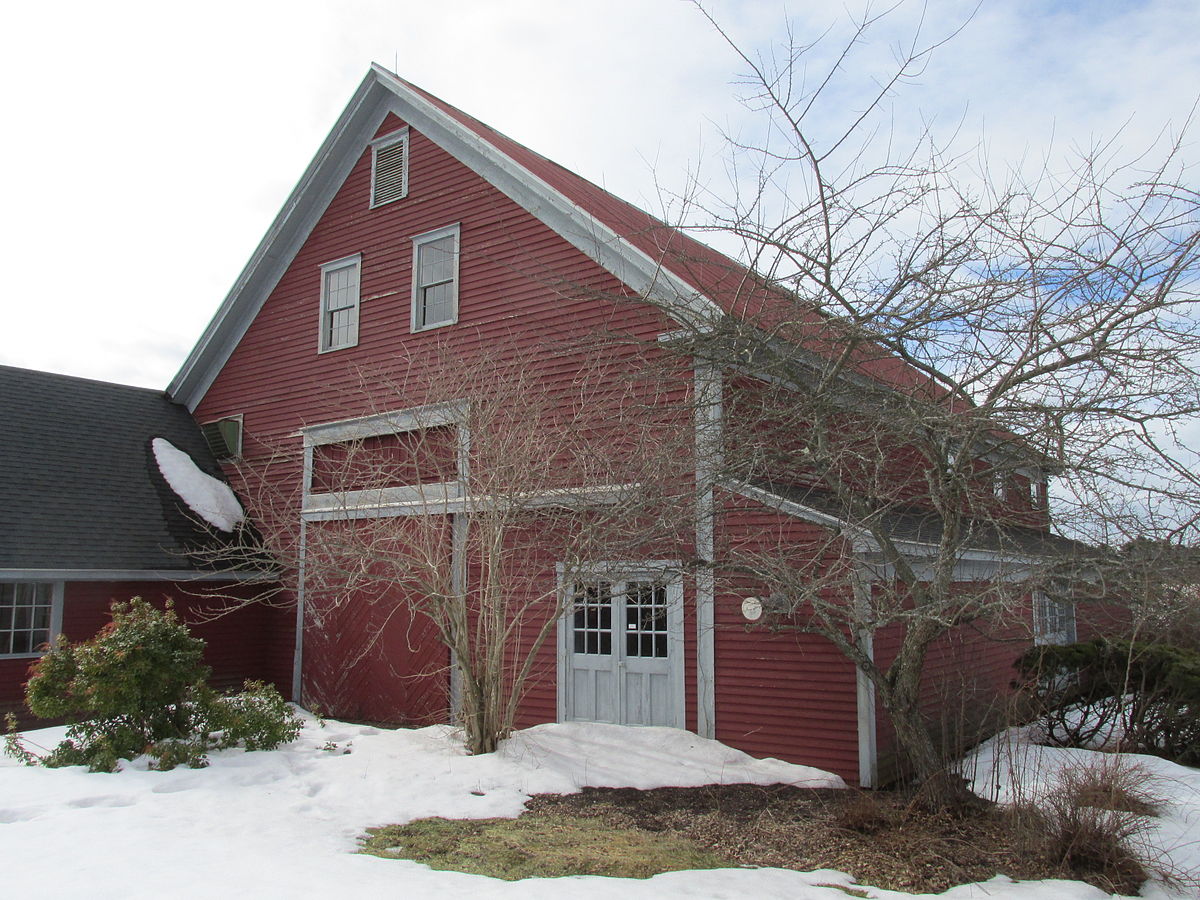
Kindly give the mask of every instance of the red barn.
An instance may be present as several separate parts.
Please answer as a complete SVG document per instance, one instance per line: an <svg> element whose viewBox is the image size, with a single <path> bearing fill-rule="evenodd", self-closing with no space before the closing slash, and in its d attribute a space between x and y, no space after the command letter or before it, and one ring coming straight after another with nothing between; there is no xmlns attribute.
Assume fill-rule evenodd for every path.
<svg viewBox="0 0 1200 900"><path fill-rule="evenodd" d="M460 536L472 527L456 482L472 453L455 406L432 388L448 378L435 361L535 356L548 344L584 348L590 335L619 332L625 368L652 367L666 353L680 325L718 314L749 317L770 309L773 294L727 258L379 67L372 68L167 392L206 428L239 436L242 458L225 472L244 497L255 490L247 474L273 461L272 488L291 495L300 569L291 624L272 619L260 665L276 674L285 658L293 665L294 695L335 715L412 724L446 719L451 703L448 651L417 621L380 623L352 594L337 617L315 617L303 572L305 541L394 515L436 516L446 529L447 568L468 585L483 576ZM693 532L621 562L596 560L602 570L543 646L517 724L573 719L680 726L751 752L820 766L864 785L879 783L891 742L869 683L823 638L755 627L761 585L717 578L714 564L729 547L774 544L800 555L870 553L852 541L831 541L843 524L837 504L793 483L745 479L696 488ZM944 642L931 662L930 711L951 714L946 695L991 697L1009 681L1013 644L986 644L973 632ZM684 393L695 444L722 440L729 379L697 359L667 402ZM339 465L348 441L373 442L390 462L388 485L375 492L337 488ZM579 348L536 367L547 396L567 398L610 372ZM1023 476L1023 538L1031 547L1052 539L1035 487L1042 474L1031 468ZM567 590L550 549L525 560L529 589L555 595ZM921 380L893 359L864 362L861 375L902 389ZM928 517L897 512L890 526L919 548ZM980 577L999 554L985 539L962 565ZM417 428L446 440L420 461L407 454ZM883 660L894 650L888 633L880 633L874 648ZM695 486L708 484L702 471L686 475Z"/></svg>

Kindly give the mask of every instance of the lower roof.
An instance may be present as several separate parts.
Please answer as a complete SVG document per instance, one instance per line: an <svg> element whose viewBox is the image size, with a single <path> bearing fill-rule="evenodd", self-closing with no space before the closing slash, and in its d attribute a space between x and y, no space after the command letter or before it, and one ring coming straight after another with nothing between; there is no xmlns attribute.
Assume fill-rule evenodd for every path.
<svg viewBox="0 0 1200 900"><path fill-rule="evenodd" d="M202 571L188 552L214 540L162 478L150 447L153 438L162 437L189 454L203 472L224 478L196 423L184 407L169 400L164 392L0 365L0 578L36 571L51 573L116 573L147 578L190 577Z"/></svg>

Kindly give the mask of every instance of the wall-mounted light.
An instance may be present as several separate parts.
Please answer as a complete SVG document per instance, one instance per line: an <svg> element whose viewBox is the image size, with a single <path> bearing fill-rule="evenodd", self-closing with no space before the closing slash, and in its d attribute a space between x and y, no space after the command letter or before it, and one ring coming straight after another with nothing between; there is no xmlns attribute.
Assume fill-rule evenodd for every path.
<svg viewBox="0 0 1200 900"><path fill-rule="evenodd" d="M761 599L752 596L744 598L741 605L741 611L743 616L746 620L751 622L759 620L763 614L763 603Z"/></svg>

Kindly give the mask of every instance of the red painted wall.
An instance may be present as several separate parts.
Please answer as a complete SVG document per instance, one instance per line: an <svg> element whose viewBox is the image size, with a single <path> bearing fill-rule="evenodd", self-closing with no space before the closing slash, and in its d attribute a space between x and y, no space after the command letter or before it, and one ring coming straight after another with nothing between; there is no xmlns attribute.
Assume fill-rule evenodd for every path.
<svg viewBox="0 0 1200 900"><path fill-rule="evenodd" d="M747 623L740 610L744 597L764 595L765 587L734 571L719 575L716 608L716 738L758 756L770 756L831 770L854 784L858 779L857 704L854 667L825 639L786 628L773 629L764 623ZM754 553L793 554L798 561L817 559L820 573L835 563L830 533L818 526L774 512L743 498L723 496L724 519L718 533L718 560L752 559Z"/></svg>
<svg viewBox="0 0 1200 900"><path fill-rule="evenodd" d="M922 681L922 710L945 754L951 756L993 734L998 724L1008 721L1017 673L1013 665L1017 657L1031 646L1033 638L1027 606L1008 622L981 620L951 630L930 647ZM890 719L882 704L878 702L876 723L878 739L880 776L884 782L897 776L903 768ZM884 669L894 660L902 634L901 625L882 629L875 637L875 660Z"/></svg>
<svg viewBox="0 0 1200 900"><path fill-rule="evenodd" d="M300 473L297 429L309 425L410 407L427 401L447 379L447 359L469 367L473 360L522 357L549 392L561 395L563 415L569 415L574 404L610 402L597 390L596 351L577 344L606 329L650 340L666 326L664 320L648 308L621 300L627 290L572 246L419 133L410 130L409 196L373 210L368 207L371 153L364 152L197 409L200 422L240 413L244 415L244 472L273 461L267 481L240 479L238 466L226 469L245 499L295 540ZM418 689L411 674L446 665L433 649L412 664L406 640L415 623L388 624L389 634L362 657L363 614L346 610L320 627L306 630L304 661L305 699L359 718L420 722L444 714L445 673ZM413 236L456 223L460 224L459 319L455 325L414 334L410 330ZM355 254L362 255L358 346L323 354L317 353L321 264ZM553 635L542 651L521 721L551 721L555 715ZM603 360L619 372L636 371L639 347L627 344L606 347ZM553 561L537 560L533 565L553 584ZM387 134L405 124L390 115L376 133ZM256 502L255 493L272 492L271 502Z"/></svg>

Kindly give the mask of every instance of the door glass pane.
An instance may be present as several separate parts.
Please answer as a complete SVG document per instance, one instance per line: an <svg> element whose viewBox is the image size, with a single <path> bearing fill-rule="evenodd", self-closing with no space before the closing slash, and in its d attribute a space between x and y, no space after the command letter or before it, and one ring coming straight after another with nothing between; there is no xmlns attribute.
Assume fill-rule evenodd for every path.
<svg viewBox="0 0 1200 900"><path fill-rule="evenodd" d="M577 583L573 589L574 606L572 643L575 653L597 655L612 655L612 598L611 585L606 582L596 582L591 584Z"/></svg>
<svg viewBox="0 0 1200 900"><path fill-rule="evenodd" d="M649 582L628 582L626 590L626 616L625 627L626 655L630 657L655 658L666 658L668 654L666 586Z"/></svg>

